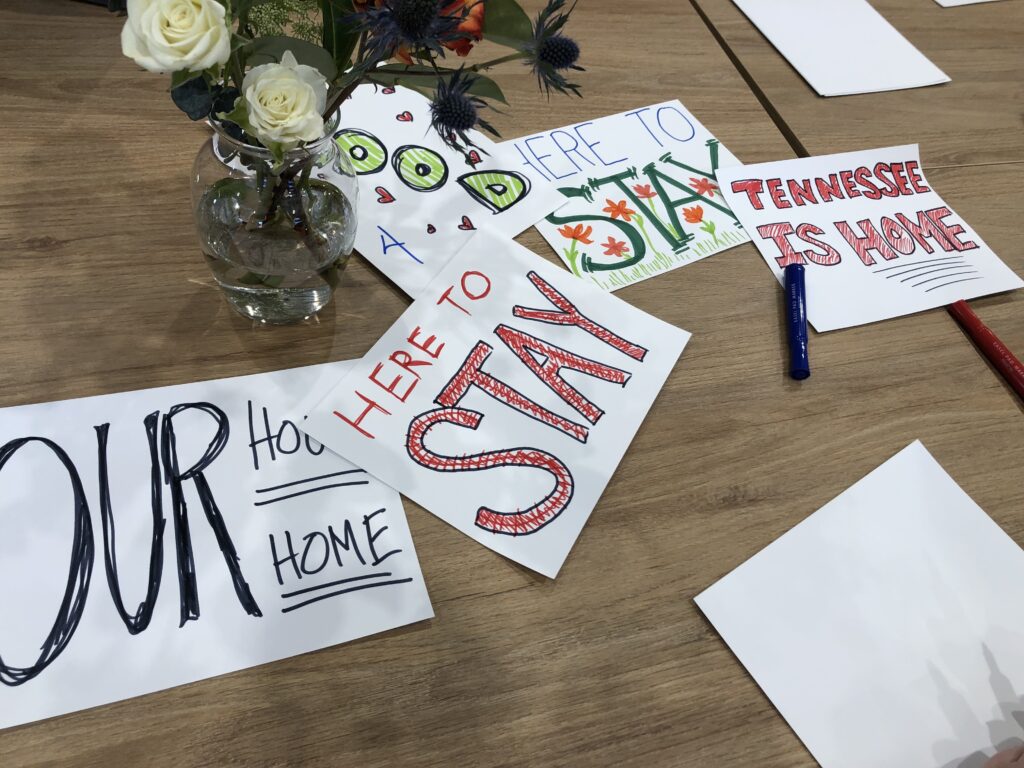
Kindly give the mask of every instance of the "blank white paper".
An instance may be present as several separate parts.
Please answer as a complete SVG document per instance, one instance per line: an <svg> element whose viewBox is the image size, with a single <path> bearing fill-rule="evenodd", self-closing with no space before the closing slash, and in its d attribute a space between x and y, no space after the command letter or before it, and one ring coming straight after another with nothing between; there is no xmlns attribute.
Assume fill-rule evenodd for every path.
<svg viewBox="0 0 1024 768"><path fill-rule="evenodd" d="M954 481L919 442L915 442L697 597L698 605L823 768L979 768L996 747L1024 738L1024 552Z"/></svg>
<svg viewBox="0 0 1024 768"><path fill-rule="evenodd" d="M973 4L977 4L996 1L994 0L935 0L939 5L945 7L954 7Z"/></svg>
<svg viewBox="0 0 1024 768"><path fill-rule="evenodd" d="M812 87L822 96L836 96L913 88L947 82L951 79L907 40L865 0L732 0Z"/></svg>

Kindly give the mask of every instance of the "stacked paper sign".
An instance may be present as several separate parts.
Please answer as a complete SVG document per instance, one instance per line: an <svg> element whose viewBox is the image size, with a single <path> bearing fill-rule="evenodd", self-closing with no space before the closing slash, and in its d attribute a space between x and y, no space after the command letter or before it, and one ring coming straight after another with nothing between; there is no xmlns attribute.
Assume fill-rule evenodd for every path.
<svg viewBox="0 0 1024 768"><path fill-rule="evenodd" d="M283 414L297 393L339 379L350 366L346 362L301 369L0 410L0 522L0 572L6 585L0 634L1 728L144 694L333 645L432 617L431 608L398 493L303 435Z"/></svg>
<svg viewBox="0 0 1024 768"><path fill-rule="evenodd" d="M693 262L749 240L725 202L715 181L718 168L737 165L739 161L678 101L670 101L517 139L500 146L515 148L522 161L521 171L536 173L556 184L568 202L536 226L572 272L607 290L615 290Z"/></svg>
<svg viewBox="0 0 1024 768"><path fill-rule="evenodd" d="M689 338L689 334L644 313L537 257L517 244L492 233L480 232L457 254L348 375L313 408L303 428L328 447L349 458L485 546L550 577L555 576Z"/></svg>

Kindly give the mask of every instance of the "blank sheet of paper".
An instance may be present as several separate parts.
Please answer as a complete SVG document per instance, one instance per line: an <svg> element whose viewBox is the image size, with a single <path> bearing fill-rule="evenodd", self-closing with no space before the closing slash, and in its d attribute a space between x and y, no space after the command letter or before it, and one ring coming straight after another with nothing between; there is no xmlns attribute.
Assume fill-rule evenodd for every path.
<svg viewBox="0 0 1024 768"><path fill-rule="evenodd" d="M915 442L697 597L695 601L823 768L979 768L995 746L1024 736L1024 552L959 487L919 442Z"/></svg>
<svg viewBox="0 0 1024 768"><path fill-rule="evenodd" d="M822 96L834 96L913 88L948 82L950 78L910 43L865 0L732 0L812 87Z"/></svg>

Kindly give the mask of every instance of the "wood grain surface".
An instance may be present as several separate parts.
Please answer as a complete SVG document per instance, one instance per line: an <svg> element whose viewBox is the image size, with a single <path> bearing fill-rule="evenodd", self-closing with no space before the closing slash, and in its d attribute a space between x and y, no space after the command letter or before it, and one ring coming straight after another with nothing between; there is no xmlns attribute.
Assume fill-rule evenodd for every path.
<svg viewBox="0 0 1024 768"><path fill-rule="evenodd" d="M1024 542L1024 410L942 310L811 338L813 378L798 384L785 376L780 291L754 248L748 244L621 291L619 297L695 334L556 581L542 579L478 545L408 501L409 522L436 612L434 620L323 651L0 733L0 766L620 766L805 768L815 763L691 601L693 597L917 437L1017 542ZM232 314L211 284L191 231L187 172L205 133L173 109L164 79L141 72L119 53L120 20L95 7L57 0L6 0L0 8L0 160L0 261L5 279L0 307L0 405L14 405L264 371L361 355L407 306L407 299L361 259L352 259L336 302L316 321L288 328L259 328ZM509 137L678 97L743 161L789 158L795 152L691 4L583 0L570 23L583 49L585 99L542 98L525 69L502 78L514 107L494 122ZM817 115L798 122L782 101L800 101L789 84L769 92L805 147L822 152L920 140L934 186L1019 273L1024 270L1018 239L1022 165L977 166L1016 155L1010 103L1020 92L1020 70L992 61L1017 3L990 3L992 46L979 26L969 44L949 38L948 61L924 47L955 78L952 85L900 93L919 107L914 120L886 108L890 94L862 98L873 119L849 125L829 109L844 110L843 101L821 100ZM998 296L974 303L1008 344L1024 351L1024 329L1017 297ZM734 47L757 77L758 34L741 18L721 21ZM948 105L972 95L949 62L982 89L971 121ZM929 0L885 0L882 13L913 17ZM532 229L519 240L548 259L555 255ZM700 0L712 21L730 4ZM796 78L810 105L818 98Z"/></svg>

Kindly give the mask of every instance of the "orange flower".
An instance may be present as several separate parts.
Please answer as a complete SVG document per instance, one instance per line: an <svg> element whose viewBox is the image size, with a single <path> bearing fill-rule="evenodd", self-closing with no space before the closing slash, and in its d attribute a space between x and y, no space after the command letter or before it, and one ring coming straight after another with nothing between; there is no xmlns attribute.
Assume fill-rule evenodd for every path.
<svg viewBox="0 0 1024 768"><path fill-rule="evenodd" d="M643 185L634 185L633 189L637 196L642 199L648 199L657 197L657 193L651 189L651 185L647 184Z"/></svg>
<svg viewBox="0 0 1024 768"><path fill-rule="evenodd" d="M601 244L600 246L605 248L604 253L606 255L614 256L622 258L626 258L629 249L624 241L616 241L609 235L607 242Z"/></svg>
<svg viewBox="0 0 1024 768"><path fill-rule="evenodd" d="M682 208L684 218L688 223L697 224L703 220L703 215L704 213L702 207L698 205L690 208Z"/></svg>
<svg viewBox="0 0 1024 768"><path fill-rule="evenodd" d="M697 194L708 197L714 197L714 192L719 189L712 181L706 178L699 179L691 176L690 180L694 190Z"/></svg>
<svg viewBox="0 0 1024 768"><path fill-rule="evenodd" d="M577 224L573 227L568 224L558 229L559 234L568 239L575 240L586 245L592 244L593 240L589 239L592 232L592 226L586 226L585 229L583 224Z"/></svg>
<svg viewBox="0 0 1024 768"><path fill-rule="evenodd" d="M637 212L626 207L626 201L624 200L614 203L611 199L606 199L607 207L601 209L605 212L609 213L612 219L621 218L627 222L631 221L631 216Z"/></svg>
<svg viewBox="0 0 1024 768"><path fill-rule="evenodd" d="M466 56L473 47L474 42L482 40L483 32L485 6L483 0L454 0L442 8L442 13L446 15L457 15L462 13L464 8L468 11L456 30L466 34L462 37L443 43L445 47L456 52L457 56Z"/></svg>

